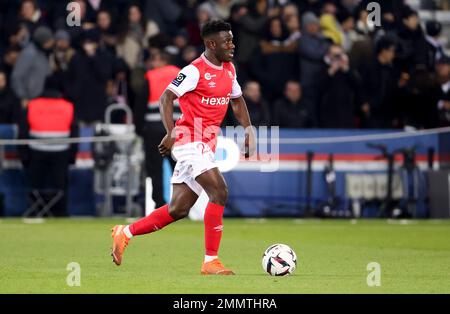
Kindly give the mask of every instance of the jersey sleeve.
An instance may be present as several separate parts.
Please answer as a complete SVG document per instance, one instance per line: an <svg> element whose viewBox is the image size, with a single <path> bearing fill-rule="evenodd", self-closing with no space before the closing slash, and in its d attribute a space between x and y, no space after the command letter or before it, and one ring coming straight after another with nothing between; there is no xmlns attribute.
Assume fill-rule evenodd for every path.
<svg viewBox="0 0 450 314"><path fill-rule="evenodd" d="M239 98L241 95L242 97L242 91L240 86L237 80L237 76L236 71L234 65L232 65L234 70L234 78L232 83L232 87L231 98L234 99Z"/></svg>
<svg viewBox="0 0 450 314"><path fill-rule="evenodd" d="M174 93L179 97L180 97L196 88L199 80L200 75L199 71L196 67L192 65L188 65L181 70L178 74L176 78L169 84L167 88Z"/></svg>

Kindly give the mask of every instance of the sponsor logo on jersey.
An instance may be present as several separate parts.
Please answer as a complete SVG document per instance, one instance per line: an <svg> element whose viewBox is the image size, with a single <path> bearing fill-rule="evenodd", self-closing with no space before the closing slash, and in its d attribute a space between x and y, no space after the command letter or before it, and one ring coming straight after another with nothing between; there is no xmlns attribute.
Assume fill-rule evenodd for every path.
<svg viewBox="0 0 450 314"><path fill-rule="evenodd" d="M215 74L211 74L208 72L207 71L204 75L204 78L207 80L211 80L211 79L216 77L216 76Z"/></svg>
<svg viewBox="0 0 450 314"><path fill-rule="evenodd" d="M215 82L211 82L207 84L210 86L208 87L212 88L216 87L216 83Z"/></svg>
<svg viewBox="0 0 450 314"><path fill-rule="evenodd" d="M232 80L234 78L232 73L229 69L228 71L229 76Z"/></svg>
<svg viewBox="0 0 450 314"><path fill-rule="evenodd" d="M208 98L206 97L202 97L201 103L204 104L213 106L217 106L228 105L229 101L230 103L230 98L229 96L227 97L212 97Z"/></svg>
<svg viewBox="0 0 450 314"><path fill-rule="evenodd" d="M176 86L177 87L185 80L186 76L185 74L181 73L179 73L177 77L172 81L172 84Z"/></svg>

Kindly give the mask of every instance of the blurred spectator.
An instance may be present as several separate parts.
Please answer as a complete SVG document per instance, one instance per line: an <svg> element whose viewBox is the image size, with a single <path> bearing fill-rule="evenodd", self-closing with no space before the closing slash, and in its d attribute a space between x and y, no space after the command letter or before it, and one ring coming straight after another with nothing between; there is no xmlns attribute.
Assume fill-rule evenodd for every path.
<svg viewBox="0 0 450 314"><path fill-rule="evenodd" d="M403 13L402 24L398 32L398 41L399 39L397 57L399 66L403 71L408 72L417 65L427 65L427 43L422 29L420 25L418 14L416 11L409 9L405 9Z"/></svg>
<svg viewBox="0 0 450 314"><path fill-rule="evenodd" d="M361 69L362 85L362 90L363 104L361 108L361 126L364 128L385 128L392 127L392 108L395 106L393 102L395 93L398 86L397 82L399 76L393 65L396 53L396 45L394 40L389 37L383 37L377 43L375 51L375 58ZM403 80L408 79L404 76ZM404 81L402 84L405 85Z"/></svg>
<svg viewBox="0 0 450 314"><path fill-rule="evenodd" d="M50 57L51 66L53 70L58 75L64 75L68 70L70 62L75 54L75 49L71 48L70 41L70 37L69 33L65 30L61 29L55 33L55 42L54 49Z"/></svg>
<svg viewBox="0 0 450 314"><path fill-rule="evenodd" d="M410 74L410 78L405 86L399 89L399 94L395 103L395 117L399 119L400 124L399 126L410 129L419 129L435 127L437 126L437 106L439 95L437 95L433 79L433 75L427 70L425 66L417 66Z"/></svg>
<svg viewBox="0 0 450 314"><path fill-rule="evenodd" d="M449 91L443 95L439 101L439 127L450 127L450 91Z"/></svg>
<svg viewBox="0 0 450 314"><path fill-rule="evenodd" d="M143 65L140 65L133 69L130 69L130 88L133 95L138 95L143 92L141 91L149 85L145 81L145 75L147 71L151 68L151 55L154 53L159 53L171 44L171 38L165 34L161 32L153 36L148 39L148 48L143 51L144 63Z"/></svg>
<svg viewBox="0 0 450 314"><path fill-rule="evenodd" d="M267 103L263 97L261 93L261 89L259 83L255 81L248 81L245 85L243 95L246 101L250 117L253 125L257 127L260 126L270 126L270 118L269 107Z"/></svg>
<svg viewBox="0 0 450 314"><path fill-rule="evenodd" d="M338 5L339 1L331 0L322 0L321 3L322 4L321 11L321 16L324 15L330 14L331 15L336 16L338 12Z"/></svg>
<svg viewBox="0 0 450 314"><path fill-rule="evenodd" d="M108 99L108 104L119 103L125 105L131 106L134 101L130 101L130 92L128 87L129 75L129 69L126 63L123 59L119 58L115 58L113 63L112 70L113 74L112 79L108 81L107 95ZM125 123L124 118L118 123Z"/></svg>
<svg viewBox="0 0 450 314"><path fill-rule="evenodd" d="M248 63L250 60L252 55L257 48L264 28L269 18L276 17L279 12L273 9L268 9L268 5L267 0L249 0L247 13L243 15L236 21L236 25L239 27L234 31L238 33L238 40L236 43L236 48L235 59L239 67L246 68Z"/></svg>
<svg viewBox="0 0 450 314"><path fill-rule="evenodd" d="M173 63L179 67L181 68L185 63L183 59L183 53L186 48L187 48L189 41L189 36L187 32L183 29L182 29L173 37L172 44L165 48L166 52L170 53L172 55Z"/></svg>
<svg viewBox="0 0 450 314"><path fill-rule="evenodd" d="M299 17L298 15L294 15L288 14L284 20L285 25L288 32L288 38L284 41L285 46L289 46L288 51L297 53L298 51L298 41L301 36L300 23Z"/></svg>
<svg viewBox="0 0 450 314"><path fill-rule="evenodd" d="M4 70L0 70L0 124L4 123L5 124L16 124L20 121L21 109L21 105L19 100L14 94L8 85L7 76Z"/></svg>
<svg viewBox="0 0 450 314"><path fill-rule="evenodd" d="M82 48L82 43L84 32L88 30L94 29L96 26L94 22L89 20L86 15L87 11L87 5L85 0L73 0L80 8L80 25L74 25L67 28L71 38L73 48L78 49Z"/></svg>
<svg viewBox="0 0 450 314"><path fill-rule="evenodd" d="M174 78L176 78L180 69L172 64L168 53L160 51L154 51L150 58L151 69L146 74L146 86L141 93L134 112L136 127L138 134L142 136L144 140L146 175L152 178L153 189L153 193L152 197L158 207L164 205L163 190L163 159L156 148L166 133L159 110L159 99L166 88ZM182 115L177 101L174 108L174 120L176 120ZM175 162L169 157L171 163L173 169Z"/></svg>
<svg viewBox="0 0 450 314"><path fill-rule="evenodd" d="M197 58L199 57L199 53L197 49L193 46L188 46L183 50L181 58L182 63L178 66L181 68L188 65L189 64Z"/></svg>
<svg viewBox="0 0 450 314"><path fill-rule="evenodd" d="M99 48L99 44L100 36L98 30L92 29L85 32L82 42L82 49L77 52L69 64L67 88L70 99L74 102L76 114L81 122L88 123L103 121L105 109L107 104L106 85L111 76L112 70L111 66L113 58L105 51Z"/></svg>
<svg viewBox="0 0 450 314"><path fill-rule="evenodd" d="M131 90L128 85L130 72L126 63L123 59L119 58L114 58L112 62L112 77L107 81L106 90L107 102L107 106L114 104L118 104L132 108L135 104L135 100L136 96ZM124 111L118 110L120 111L113 111L111 115L111 119L112 123L122 124L127 123L129 118ZM132 118L135 119L134 115Z"/></svg>
<svg viewBox="0 0 450 314"><path fill-rule="evenodd" d="M298 18L299 17L299 13L298 6L294 3L292 3L288 2L288 3L283 6L282 5L281 13L281 17L284 23L287 24L287 22L290 18L294 16Z"/></svg>
<svg viewBox="0 0 450 314"><path fill-rule="evenodd" d="M149 38L160 32L158 26L153 20L147 20L142 14L139 6L133 4L129 6L127 13L127 20L119 32L117 48L117 55L126 61L130 69L134 69L138 64L143 62L143 49L147 46Z"/></svg>
<svg viewBox="0 0 450 314"><path fill-rule="evenodd" d="M274 101L278 96L282 94L286 82L290 79L294 79L298 77L298 66L296 58L296 54L289 52L290 47L285 45L287 34L280 18L275 17L269 20L264 38L260 43L260 47L255 52L250 63L250 69L252 74L261 84L264 96L270 101Z"/></svg>
<svg viewBox="0 0 450 314"><path fill-rule="evenodd" d="M436 84L435 95L433 99L437 100L437 110L438 108L442 114L443 103L439 101L446 98L450 92L450 57L444 56L438 60L436 66L436 72L435 76L436 76L435 82Z"/></svg>
<svg viewBox="0 0 450 314"><path fill-rule="evenodd" d="M38 0L39 5L41 10L43 14L42 15L46 25L51 27L54 30L62 29L66 28L67 24L67 18L68 14L67 7L68 3L73 0L46 0L44 1Z"/></svg>
<svg viewBox="0 0 450 314"><path fill-rule="evenodd" d="M162 33L158 33L148 39L148 49L147 47L148 56L150 56L153 52L157 53L169 46L171 45L171 37L168 36Z"/></svg>
<svg viewBox="0 0 450 314"><path fill-rule="evenodd" d="M337 45L332 45L329 50L325 58L326 63L328 67L324 75L320 85L321 90L320 92L319 115L319 127L324 128L333 128L337 129L344 128L355 128L355 119L356 105L358 100L356 91L360 88L356 76L350 68L348 55L344 51L342 47Z"/></svg>
<svg viewBox="0 0 450 314"><path fill-rule="evenodd" d="M227 20L230 16L230 14L231 8L234 2L237 2L234 0L207 0L198 7L211 13L211 18L216 19L220 19Z"/></svg>
<svg viewBox="0 0 450 314"><path fill-rule="evenodd" d="M321 14L322 6L322 1L320 0L300 0L299 3L299 8L301 13L310 12L311 12L318 16L319 15Z"/></svg>
<svg viewBox="0 0 450 314"><path fill-rule="evenodd" d="M67 216L67 186L69 165L74 163L77 150L77 144L56 144L34 143L27 146L21 146L20 149L21 158L30 181L31 188L44 197L43 190L52 189L52 194L58 191L63 191L63 198L52 208L51 213L55 216ZM46 79L44 92L36 98L31 100L22 120L19 128L20 138L25 139L39 139L78 137L78 129L74 114L74 105L61 97L61 84L57 78L50 76Z"/></svg>
<svg viewBox="0 0 450 314"><path fill-rule="evenodd" d="M116 53L117 36L117 32L112 22L111 12L105 10L101 10L97 16L97 27L101 34L100 45L111 53L115 55Z"/></svg>
<svg viewBox="0 0 450 314"><path fill-rule="evenodd" d="M33 32L33 39L21 53L15 63L11 78L12 88L16 94L22 101L24 108L29 100L36 97L42 93L46 77L52 73L48 56L52 49L54 42L52 30L44 26L40 26Z"/></svg>
<svg viewBox="0 0 450 314"><path fill-rule="evenodd" d="M229 17L228 21L230 24L233 31L234 41L235 43L239 42L238 35L239 37L239 33L237 30L239 29L238 22L240 19L248 13L248 9L246 4L244 3L240 3L238 2L231 7L230 14L230 19Z"/></svg>
<svg viewBox="0 0 450 314"><path fill-rule="evenodd" d="M411 10L410 9L405 0L391 0L389 1L380 1L380 5L383 13L382 18L382 23L385 24L390 21L390 27L398 27L402 23L402 19L405 15L405 11ZM367 4L367 2L371 2L371 0L365 0Z"/></svg>
<svg viewBox="0 0 450 314"><path fill-rule="evenodd" d="M351 67L358 70L367 63L368 60L372 60L374 57L374 53L373 48L374 44L372 40L375 34L375 26L371 23L367 23L368 19L368 13L366 9L362 7L357 7L356 13L357 19L354 30L354 32L350 31L350 37L355 36L352 45L351 50L346 52L350 53L349 54ZM345 33L345 23L342 25ZM346 18L341 16L341 20Z"/></svg>
<svg viewBox="0 0 450 314"><path fill-rule="evenodd" d="M299 41L300 71L300 82L304 92L303 97L303 101L306 102L306 106L315 112L317 109L319 94L319 76L324 67L324 58L331 43L321 35L320 30L319 20L316 15L310 12L306 12L302 17L302 26L303 34Z"/></svg>
<svg viewBox="0 0 450 314"><path fill-rule="evenodd" d="M9 81L15 64L21 52L21 48L18 46L9 46L5 51L3 56L2 63L2 67L7 76L7 77Z"/></svg>
<svg viewBox="0 0 450 314"><path fill-rule="evenodd" d="M195 20L187 21L186 28L190 39L190 43L195 46L201 46L203 43L200 33L201 28L206 22L212 18L212 14L211 10L207 7L201 5L196 9Z"/></svg>
<svg viewBox="0 0 450 314"><path fill-rule="evenodd" d="M339 26L336 18L333 14L327 13L326 14L322 14L320 18L320 28L321 26L323 36L329 39L335 44L342 46L344 43L344 35Z"/></svg>
<svg viewBox="0 0 450 314"><path fill-rule="evenodd" d="M426 24L426 28L427 36L426 34L427 48L427 66L428 70L432 71L435 69L436 61L442 58L445 54L443 45L439 39L442 29L442 24L436 21L428 21Z"/></svg>
<svg viewBox="0 0 450 314"><path fill-rule="evenodd" d="M117 1L103 0L87 0L86 3L86 20L92 23L96 23L99 12L106 11L115 16L116 16L117 8Z"/></svg>
<svg viewBox="0 0 450 314"><path fill-rule="evenodd" d="M356 29L355 27L356 32L362 36L366 37L370 37L373 36L376 30L376 27L374 23L368 23L369 19L368 18L369 13L368 12L364 6L362 6L358 8L357 14Z"/></svg>
<svg viewBox="0 0 450 314"><path fill-rule="evenodd" d="M343 0L341 1L342 7L346 9L346 11L351 12L355 12L357 8L360 1L361 0Z"/></svg>
<svg viewBox="0 0 450 314"><path fill-rule="evenodd" d="M264 31L264 37L260 44L263 43L263 47L269 51L278 50L277 48L281 47L283 43L287 36L287 33L281 18L279 17L272 17L268 22Z"/></svg>
<svg viewBox="0 0 450 314"><path fill-rule="evenodd" d="M14 24L8 28L6 32L7 40L7 45L12 46L16 46L22 48L23 48L30 42L31 34L28 30L26 26L22 24Z"/></svg>
<svg viewBox="0 0 450 314"><path fill-rule="evenodd" d="M444 56L437 60L436 67L436 75L438 83L439 84L441 85L443 90L445 91L449 89L450 89L450 57L448 56Z"/></svg>
<svg viewBox="0 0 450 314"><path fill-rule="evenodd" d="M178 28L177 22L180 17L182 13L182 4L178 4L176 0L153 0L149 1L145 1L144 15L147 20L152 20L157 24L158 28L162 33L167 34L171 36L177 32Z"/></svg>
<svg viewBox="0 0 450 314"><path fill-rule="evenodd" d="M343 47L345 52L349 53L352 49L354 42L358 40L359 38L355 30L355 22L353 17L349 12L344 10L339 13L337 17L341 31L343 36L343 40L342 47Z"/></svg>
<svg viewBox="0 0 450 314"><path fill-rule="evenodd" d="M401 22L404 13L406 9L410 8L404 3L408 2L404 0L390 0L388 1L378 1L377 3L380 5L382 14L382 27L386 30L390 30L394 27L398 27ZM373 2L373 0L362 0L358 6L361 11L361 9L365 10L369 3Z"/></svg>
<svg viewBox="0 0 450 314"><path fill-rule="evenodd" d="M40 26L44 25L42 19L42 13L38 6L36 0L22 0L20 10L19 18L18 23L24 25L27 29L29 34L33 34L36 28Z"/></svg>
<svg viewBox="0 0 450 314"><path fill-rule="evenodd" d="M285 88L284 97L275 102L274 107L274 113L272 125L281 127L282 128L310 128L315 126L314 117L310 109L302 100L302 86L296 81L288 81Z"/></svg>

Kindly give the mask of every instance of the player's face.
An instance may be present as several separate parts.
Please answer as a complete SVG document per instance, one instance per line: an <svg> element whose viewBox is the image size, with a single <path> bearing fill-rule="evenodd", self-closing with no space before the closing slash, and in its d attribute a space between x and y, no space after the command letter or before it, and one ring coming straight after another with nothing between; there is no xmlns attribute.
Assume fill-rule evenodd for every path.
<svg viewBox="0 0 450 314"><path fill-rule="evenodd" d="M230 62L232 59L234 55L234 50L235 46L233 43L233 36L231 31L223 31L218 33L215 40L216 44L216 56L219 61L224 62Z"/></svg>

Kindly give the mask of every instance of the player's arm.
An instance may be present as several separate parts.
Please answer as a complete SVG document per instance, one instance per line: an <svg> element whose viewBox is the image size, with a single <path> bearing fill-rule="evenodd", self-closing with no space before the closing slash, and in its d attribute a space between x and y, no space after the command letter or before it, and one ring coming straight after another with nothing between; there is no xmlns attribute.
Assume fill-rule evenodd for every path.
<svg viewBox="0 0 450 314"><path fill-rule="evenodd" d="M234 114L239 123L245 128L245 157L247 158L253 155L256 149L256 141L255 136L248 111L246 103L242 95L239 97L231 100L231 107Z"/></svg>
<svg viewBox="0 0 450 314"><path fill-rule="evenodd" d="M158 147L159 151L162 156L166 156L170 155L171 149L175 141L175 137L173 115L174 100L195 89L199 79L199 72L197 68L192 65L188 65L180 71L175 79L168 86L160 99L159 107L162 120L167 133Z"/></svg>
<svg viewBox="0 0 450 314"><path fill-rule="evenodd" d="M166 156L170 155L170 152L175 140L174 128L173 113L174 101L179 97L175 93L168 89L167 88L160 98L159 108L163 124L166 130L166 134L158 147L159 152L162 156Z"/></svg>

